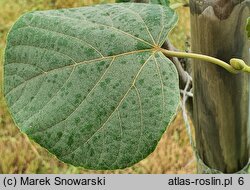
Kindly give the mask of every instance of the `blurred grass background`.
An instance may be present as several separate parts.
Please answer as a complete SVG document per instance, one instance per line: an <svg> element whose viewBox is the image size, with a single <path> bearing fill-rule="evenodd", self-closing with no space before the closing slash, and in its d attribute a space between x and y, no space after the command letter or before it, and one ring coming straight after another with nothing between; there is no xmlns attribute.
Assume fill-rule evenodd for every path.
<svg viewBox="0 0 250 190"><path fill-rule="evenodd" d="M58 160L52 155L35 143L30 141L25 135L21 134L17 127L16 128L9 114L4 101L2 90L3 56L7 33L10 28L17 18L27 11L66 8L84 6L99 3L114 2L114 0L43 0L0 0L0 88L1 86L0 95L0 173L8 174L17 173L196 173L196 166L195 159L193 155L185 129L181 115L179 114L163 136L155 151L148 157L132 167L123 170L107 171L97 171L85 170L81 168L77 168L63 163ZM183 8L178 8L179 20L177 27L171 32L170 37L172 43L178 48L182 50L186 49L190 36L189 19L189 9L182 7ZM179 2L176 0L172 0L171 3Z"/></svg>

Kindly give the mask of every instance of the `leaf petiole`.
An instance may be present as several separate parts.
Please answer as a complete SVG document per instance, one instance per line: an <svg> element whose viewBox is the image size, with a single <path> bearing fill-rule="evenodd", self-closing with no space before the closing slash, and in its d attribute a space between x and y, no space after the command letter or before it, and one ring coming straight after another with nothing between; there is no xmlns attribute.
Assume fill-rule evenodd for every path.
<svg viewBox="0 0 250 190"><path fill-rule="evenodd" d="M157 48L158 51L160 51L165 55L169 57L189 58L197 59L215 64L222 67L231 73L236 74L242 72L246 72L250 73L250 67L241 59L233 58L230 60L230 64L227 63L219 59L209 56L200 54L183 52L172 51L161 48Z"/></svg>

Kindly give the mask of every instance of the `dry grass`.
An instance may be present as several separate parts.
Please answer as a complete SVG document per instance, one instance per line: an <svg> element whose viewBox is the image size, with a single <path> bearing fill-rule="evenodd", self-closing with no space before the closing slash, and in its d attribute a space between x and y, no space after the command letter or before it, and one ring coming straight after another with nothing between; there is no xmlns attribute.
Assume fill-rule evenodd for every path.
<svg viewBox="0 0 250 190"><path fill-rule="evenodd" d="M109 171L91 171L78 168L65 164L59 161L52 155L38 145L33 142L30 142L25 135L22 135L11 119L4 101L2 91L0 91L0 173L195 173L195 162L182 119L180 113L163 136L156 149L150 156L132 167L123 170ZM23 13L32 10L39 10L81 6L99 2L99 0L70 0L66 1L62 0L0 0L0 80L2 77L2 60L6 37L7 32L15 20ZM175 45L179 48L184 49L186 40L189 35L189 13L187 8L181 8L178 11L181 16L178 26L173 30L170 37ZM0 83L2 90L2 80L1 79Z"/></svg>

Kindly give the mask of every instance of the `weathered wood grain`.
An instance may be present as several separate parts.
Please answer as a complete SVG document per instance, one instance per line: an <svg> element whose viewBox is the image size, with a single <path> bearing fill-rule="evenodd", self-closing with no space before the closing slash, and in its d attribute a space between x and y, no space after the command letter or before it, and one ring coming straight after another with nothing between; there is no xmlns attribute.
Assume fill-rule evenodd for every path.
<svg viewBox="0 0 250 190"><path fill-rule="evenodd" d="M214 65L194 59L193 64L193 81L194 91L193 108L194 122L196 133L196 142L199 155L206 164L211 167L226 173L231 173L236 172L246 165L249 157L249 145L248 141L249 137L248 130L250 129L249 116L249 74L242 74L234 75ZM250 16L250 1L233 1L217 0L219 1L203 0L198 1L190 0L191 18L192 52L210 55L228 62L232 57L243 58L246 62L250 64L250 59L249 52L250 44L246 36L245 28L246 18Z"/></svg>

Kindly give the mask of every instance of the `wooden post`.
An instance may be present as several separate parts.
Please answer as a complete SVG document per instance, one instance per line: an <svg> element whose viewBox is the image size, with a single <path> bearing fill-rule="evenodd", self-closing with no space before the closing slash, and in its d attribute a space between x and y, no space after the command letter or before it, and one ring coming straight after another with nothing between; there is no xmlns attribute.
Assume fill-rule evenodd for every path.
<svg viewBox="0 0 250 190"><path fill-rule="evenodd" d="M250 107L249 100L250 96L249 89L249 74L242 74L234 75L219 67L206 62L194 60L192 65L193 71L193 84L194 88L193 109L196 142L198 153L205 164L214 169L220 170L225 173L233 173L239 171L247 164L249 157L249 142L250 137L249 133L250 127ZM192 52L213 56L227 62L232 58L243 58L246 63L250 64L250 54L249 50L250 46L249 40L247 40L245 29L246 20L250 15L250 0L190 0ZM198 168L199 174L204 172Z"/></svg>

